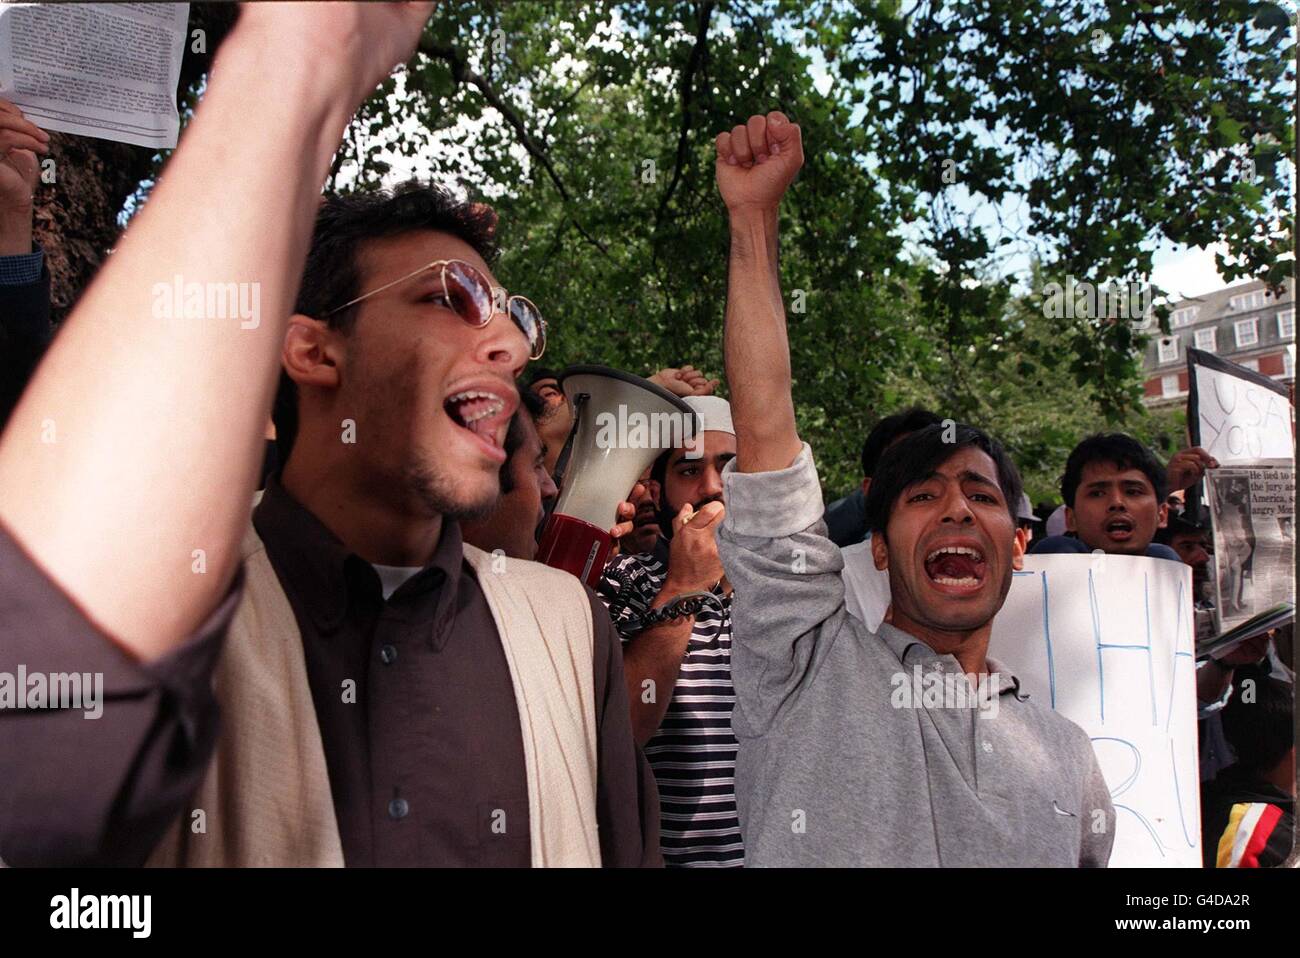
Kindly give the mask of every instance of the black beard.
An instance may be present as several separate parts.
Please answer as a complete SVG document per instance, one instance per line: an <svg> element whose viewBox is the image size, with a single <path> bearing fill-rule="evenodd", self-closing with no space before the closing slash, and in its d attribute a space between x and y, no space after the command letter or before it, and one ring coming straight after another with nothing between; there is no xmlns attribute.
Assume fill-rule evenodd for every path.
<svg viewBox="0 0 1300 958"><path fill-rule="evenodd" d="M427 516L439 515L459 521L482 521L489 517L497 506L500 495L499 486L487 497L481 501L466 501L454 491L445 477L424 466L414 464L407 467L402 486L420 505Z"/></svg>

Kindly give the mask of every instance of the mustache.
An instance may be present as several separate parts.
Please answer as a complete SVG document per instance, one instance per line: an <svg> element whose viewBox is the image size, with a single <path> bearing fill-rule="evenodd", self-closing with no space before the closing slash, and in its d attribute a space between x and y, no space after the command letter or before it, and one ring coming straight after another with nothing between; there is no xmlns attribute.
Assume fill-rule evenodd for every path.
<svg viewBox="0 0 1300 958"><path fill-rule="evenodd" d="M724 505L722 494L715 494L717 495L710 496L692 504L693 510L697 512L705 505L712 502L717 502Z"/></svg>

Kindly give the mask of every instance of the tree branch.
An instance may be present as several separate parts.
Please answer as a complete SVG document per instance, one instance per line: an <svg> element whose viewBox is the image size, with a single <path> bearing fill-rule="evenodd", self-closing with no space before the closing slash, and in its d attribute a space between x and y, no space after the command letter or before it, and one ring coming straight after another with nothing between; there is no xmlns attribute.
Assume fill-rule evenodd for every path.
<svg viewBox="0 0 1300 958"><path fill-rule="evenodd" d="M542 167L560 195L569 218L584 239L608 257L608 247L588 231L572 212L573 198L555 169L544 147L530 134L523 118L492 86L488 80L470 68L464 53L455 47L441 45L423 38L417 50L429 57L443 60L448 63L457 84L468 83L477 88L487 103L496 109L513 129L524 148Z"/></svg>
<svg viewBox="0 0 1300 958"><path fill-rule="evenodd" d="M655 218L655 227L653 235L657 235L669 203L681 179L688 148L690 128L690 109L694 94L694 77L700 66L706 47L708 29L715 3L709 0L698 8L695 42L681 77L681 122L673 176L658 205Z"/></svg>

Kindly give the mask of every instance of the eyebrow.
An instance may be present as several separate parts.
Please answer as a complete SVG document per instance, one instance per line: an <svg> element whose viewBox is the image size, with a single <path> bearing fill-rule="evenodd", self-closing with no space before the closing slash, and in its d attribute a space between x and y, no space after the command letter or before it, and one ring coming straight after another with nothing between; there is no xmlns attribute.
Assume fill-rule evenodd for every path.
<svg viewBox="0 0 1300 958"><path fill-rule="evenodd" d="M957 482L973 482L980 485L1000 489L1000 485L982 474L972 470L962 470L956 476ZM947 478L937 470L934 470L924 476L920 477L909 484L908 488L933 480Z"/></svg>

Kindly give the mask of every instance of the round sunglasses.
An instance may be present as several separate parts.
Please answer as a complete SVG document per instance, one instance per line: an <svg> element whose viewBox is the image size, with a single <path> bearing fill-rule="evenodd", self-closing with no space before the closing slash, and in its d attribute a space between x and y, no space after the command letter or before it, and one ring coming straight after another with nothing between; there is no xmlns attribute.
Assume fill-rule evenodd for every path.
<svg viewBox="0 0 1300 958"><path fill-rule="evenodd" d="M481 271L469 263L455 259L435 261L323 313L322 318L338 312L399 284L429 272L437 274L449 308L470 326L480 328L485 327L498 312L508 314L528 341L530 360L537 360L543 355L546 345L547 325L536 305L521 295L508 295L504 288L492 285Z"/></svg>

